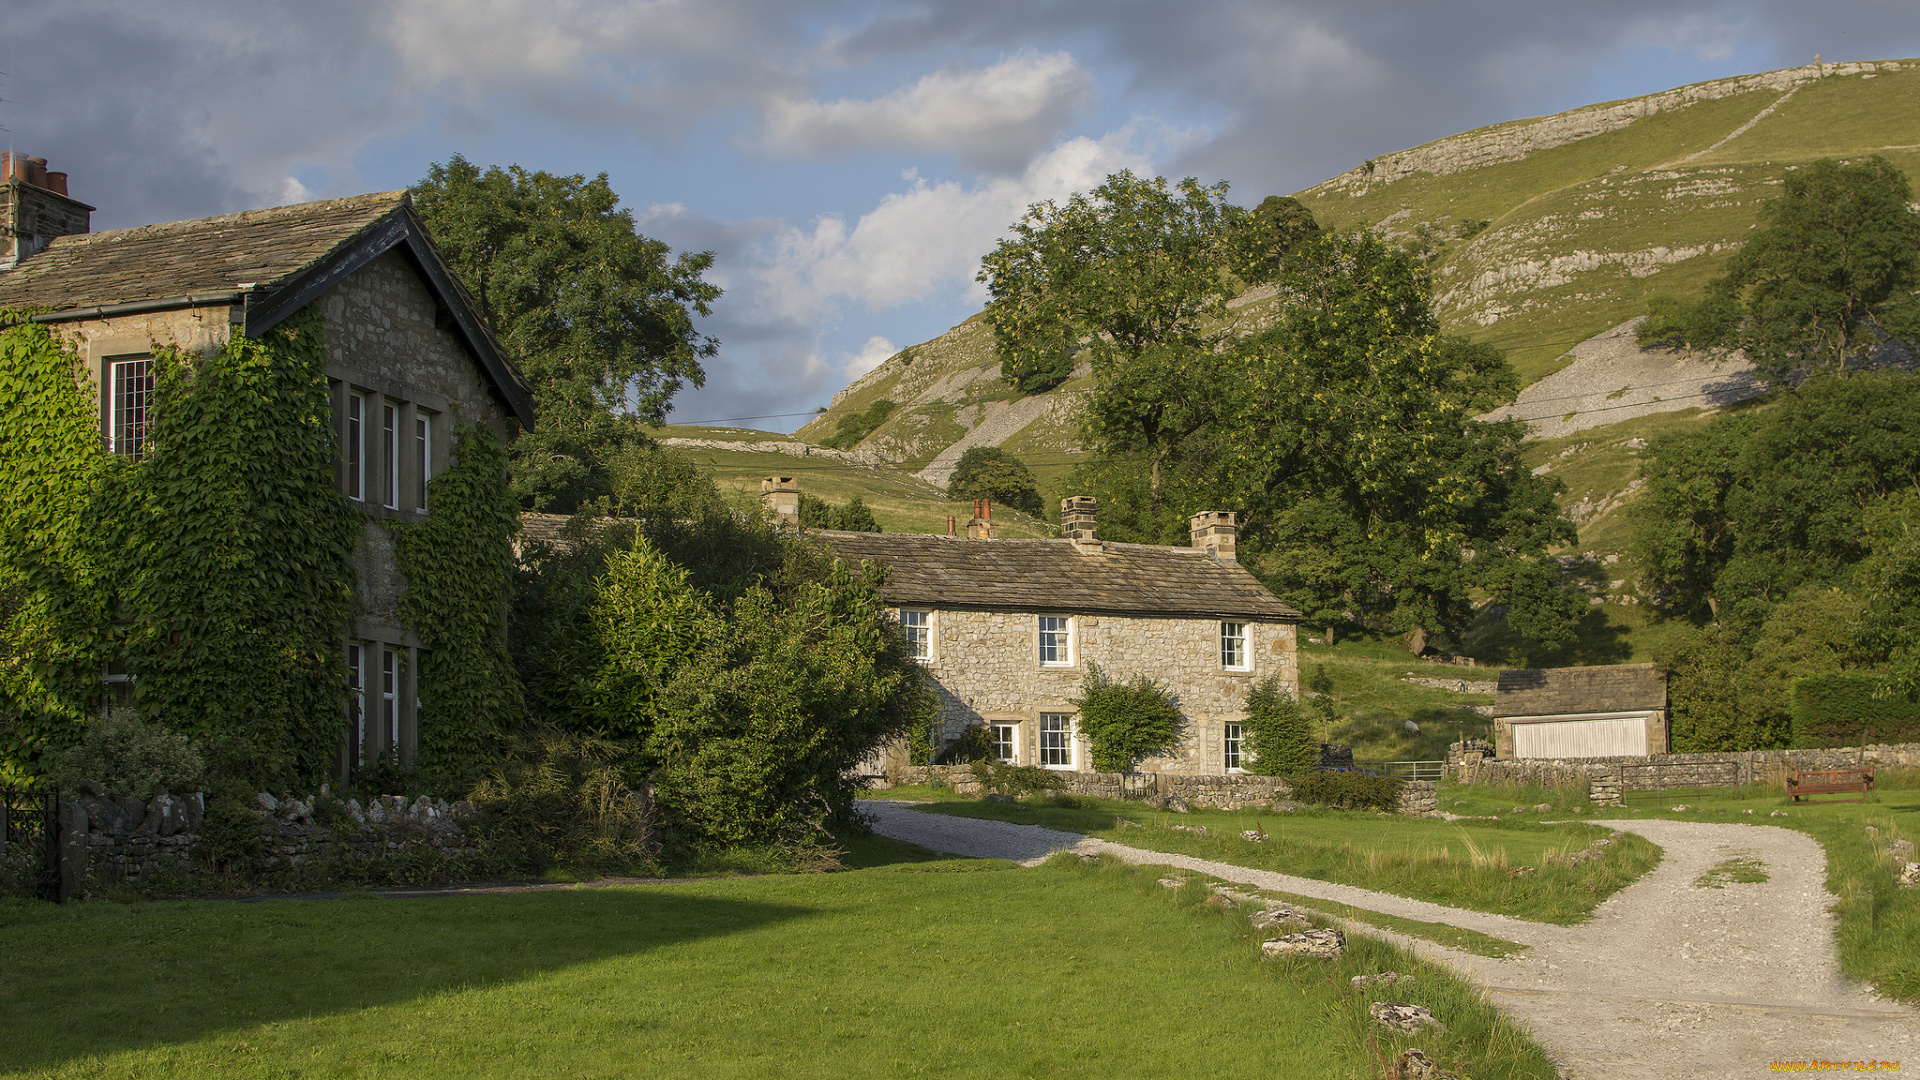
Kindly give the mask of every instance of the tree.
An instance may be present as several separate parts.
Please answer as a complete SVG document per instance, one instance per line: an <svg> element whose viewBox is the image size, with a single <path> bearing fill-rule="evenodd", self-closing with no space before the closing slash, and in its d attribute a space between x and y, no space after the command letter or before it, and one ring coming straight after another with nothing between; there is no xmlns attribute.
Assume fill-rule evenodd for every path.
<svg viewBox="0 0 1920 1080"><path fill-rule="evenodd" d="M882 532L881 527L862 497L855 495L846 505L834 506L815 496L803 493L799 496L798 524L804 528L814 528L866 532Z"/></svg>
<svg viewBox="0 0 1920 1080"><path fill-rule="evenodd" d="M987 499L1037 517L1045 512L1033 474L1019 458L998 447L978 446L965 451L950 477L948 497L955 500Z"/></svg>
<svg viewBox="0 0 1920 1080"><path fill-rule="evenodd" d="M1912 191L1903 173L1877 156L1853 165L1825 159L1786 176L1781 195L1762 206L1760 226L1701 301L1690 304L1658 297L1640 333L1642 342L1666 341L1715 349L1740 349L1767 380L1789 384L1821 371L1843 372L1891 338L1911 352L1920 344L1920 303L1913 292L1920 283L1920 211L1911 206Z"/></svg>
<svg viewBox="0 0 1920 1080"><path fill-rule="evenodd" d="M1091 758L1096 771L1112 773L1129 772L1140 759L1169 750L1176 740L1184 718L1164 688L1143 674L1127 682L1114 681L1090 661L1080 697L1071 700L1079 710L1078 726L1089 742Z"/></svg>
<svg viewBox="0 0 1920 1080"><path fill-rule="evenodd" d="M693 317L706 315L721 290L701 279L712 264L712 252L671 256L666 245L638 234L603 173L592 180L521 169L479 168L457 154L412 189L414 205L450 264L532 386L539 427L515 440L513 491L529 508L566 513L608 492L607 456L643 440L640 423L661 423L677 390L704 382L700 359L714 354L718 343L695 330Z"/></svg>
<svg viewBox="0 0 1920 1080"><path fill-rule="evenodd" d="M1143 179L1125 171L1110 176L1090 194L1077 194L1062 207L1050 202L1033 205L996 249L983 258L979 280L989 285L988 317L1005 380L1031 393L1065 380L1077 349L1087 354L1098 380L1088 415L1103 445L1147 456L1151 497L1158 503L1162 468L1174 445L1212 420L1204 385L1210 382L1212 350L1228 333L1219 319L1234 288L1223 270L1228 260L1228 241L1245 213L1226 202L1226 184L1204 187L1191 177L1171 187L1164 178Z"/></svg>
<svg viewBox="0 0 1920 1080"><path fill-rule="evenodd" d="M1320 227L1310 210L1296 198L1274 195L1263 200L1249 215L1233 238L1233 272L1248 284L1272 281L1278 276L1291 254L1319 233Z"/></svg>

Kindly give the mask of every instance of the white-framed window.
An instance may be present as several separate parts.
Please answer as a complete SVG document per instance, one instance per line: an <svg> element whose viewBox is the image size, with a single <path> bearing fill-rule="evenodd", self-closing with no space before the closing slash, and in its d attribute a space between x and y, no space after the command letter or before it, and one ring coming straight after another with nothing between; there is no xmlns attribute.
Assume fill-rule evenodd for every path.
<svg viewBox="0 0 1920 1080"><path fill-rule="evenodd" d="M1247 624L1243 622L1221 621L1220 626L1220 645L1221 667L1230 670L1248 670L1250 666L1247 645Z"/></svg>
<svg viewBox="0 0 1920 1080"><path fill-rule="evenodd" d="M393 751L399 758L401 709L405 667L405 653L391 647L382 647L381 654L380 715L379 719L382 752Z"/></svg>
<svg viewBox="0 0 1920 1080"><path fill-rule="evenodd" d="M369 756L367 741L365 702L366 684L365 651L360 644L350 643L346 646L348 685L348 758L351 768L367 764Z"/></svg>
<svg viewBox="0 0 1920 1080"><path fill-rule="evenodd" d="M414 474L417 479L415 508L423 513L427 510L428 482L432 476L432 413L416 408L414 416L415 450Z"/></svg>
<svg viewBox="0 0 1920 1080"><path fill-rule="evenodd" d="M1243 769L1243 725L1234 721L1223 724L1223 745L1224 767L1229 771L1237 771Z"/></svg>
<svg viewBox="0 0 1920 1080"><path fill-rule="evenodd" d="M932 628L931 612L927 610L911 609L902 609L899 613L899 622L910 649L911 655L917 660L929 660L932 656Z"/></svg>
<svg viewBox="0 0 1920 1080"><path fill-rule="evenodd" d="M351 499L364 502L366 495L365 431L367 405L365 395L357 391L350 390L346 393L344 427L342 434L342 451L345 493Z"/></svg>
<svg viewBox="0 0 1920 1080"><path fill-rule="evenodd" d="M991 738L991 751L996 761L1011 764L1018 763L1018 726L1014 724L994 724L990 726Z"/></svg>
<svg viewBox="0 0 1920 1080"><path fill-rule="evenodd" d="M381 505L391 509L399 509L399 477L401 456L399 442L399 406L389 401L382 404Z"/></svg>
<svg viewBox="0 0 1920 1080"><path fill-rule="evenodd" d="M1041 713L1039 717L1039 766L1052 769L1072 769L1074 762L1074 734L1073 715L1069 713Z"/></svg>
<svg viewBox="0 0 1920 1080"><path fill-rule="evenodd" d="M149 357L141 356L108 361L109 403L107 421L108 448L112 453L138 460L143 457L147 447L154 386L153 360Z"/></svg>
<svg viewBox="0 0 1920 1080"><path fill-rule="evenodd" d="M1048 616L1038 616L1038 651L1039 661L1042 666L1071 667L1073 663L1072 646L1072 617Z"/></svg>

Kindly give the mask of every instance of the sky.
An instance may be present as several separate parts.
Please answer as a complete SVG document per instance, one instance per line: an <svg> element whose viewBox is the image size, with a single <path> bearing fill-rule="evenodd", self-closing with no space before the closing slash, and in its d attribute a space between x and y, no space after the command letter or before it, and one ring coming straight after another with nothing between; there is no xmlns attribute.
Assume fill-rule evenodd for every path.
<svg viewBox="0 0 1920 1080"><path fill-rule="evenodd" d="M715 253L708 279L726 291L699 329L721 343L702 388L682 391L671 419L789 430L897 349L935 337L984 305L977 262L1030 204L1089 189L1117 170L1227 182L1241 206L1316 184L1367 159L1477 127L1716 78L1808 63L1920 56L1920 11L1911 0L1611 0L1604 4L1558 0L1161 0L926 0L916 3L738 0L0 0L0 141L69 174L72 196L95 206L96 231L409 186L450 158L607 178L642 232L680 249Z"/></svg>

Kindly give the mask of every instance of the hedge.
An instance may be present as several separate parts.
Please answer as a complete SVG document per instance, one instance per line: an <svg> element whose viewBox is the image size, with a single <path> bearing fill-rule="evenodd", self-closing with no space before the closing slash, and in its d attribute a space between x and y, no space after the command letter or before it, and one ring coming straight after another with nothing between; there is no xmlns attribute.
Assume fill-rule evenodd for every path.
<svg viewBox="0 0 1920 1080"><path fill-rule="evenodd" d="M1834 673L1794 679L1790 687L1792 747L1804 749L1884 743L1920 742L1920 704L1901 697L1877 698L1873 695L1882 682L1878 675L1858 673Z"/></svg>

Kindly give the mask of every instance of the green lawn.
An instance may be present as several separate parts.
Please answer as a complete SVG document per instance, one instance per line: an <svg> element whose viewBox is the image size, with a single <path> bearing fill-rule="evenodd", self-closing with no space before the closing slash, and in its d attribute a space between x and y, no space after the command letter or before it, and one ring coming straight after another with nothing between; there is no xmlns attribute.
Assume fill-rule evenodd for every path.
<svg viewBox="0 0 1920 1080"><path fill-rule="evenodd" d="M1550 856L1583 849L1610 830L1579 824L1546 825L1534 820L1451 822L1438 819L1327 810L1276 813L1199 811L1177 814L1152 811L1138 803L1076 798L1084 807L992 803L953 798L927 804L926 810L957 816L1006 820L1078 832L1131 846L1378 890L1441 904L1560 924L1582 921L1602 901L1657 865L1660 849L1637 836L1622 836L1609 846L1608 856L1571 866L1549 864ZM1269 836L1264 842L1242 839L1241 832L1257 827ZM1172 825L1207 827L1207 835L1172 829ZM1534 868L1532 873L1514 873L1520 865Z"/></svg>
<svg viewBox="0 0 1920 1080"><path fill-rule="evenodd" d="M1064 857L1034 871L983 860L934 860L900 844L892 862L867 847L865 870L459 898L68 905L0 903L0 1073L10 1076L87 1077L267 1076L1080 1077L1374 1077L1377 1061L1417 1044L1449 1068L1476 1077L1551 1077L1541 1053L1465 984L1382 943L1355 937L1341 962L1263 962L1245 913L1203 909L1204 889L1161 890L1152 872ZM1348 987L1351 975L1390 969L1419 974L1389 996L1429 1006L1452 1030L1416 1040L1377 1033L1365 1019L1369 994Z"/></svg>

